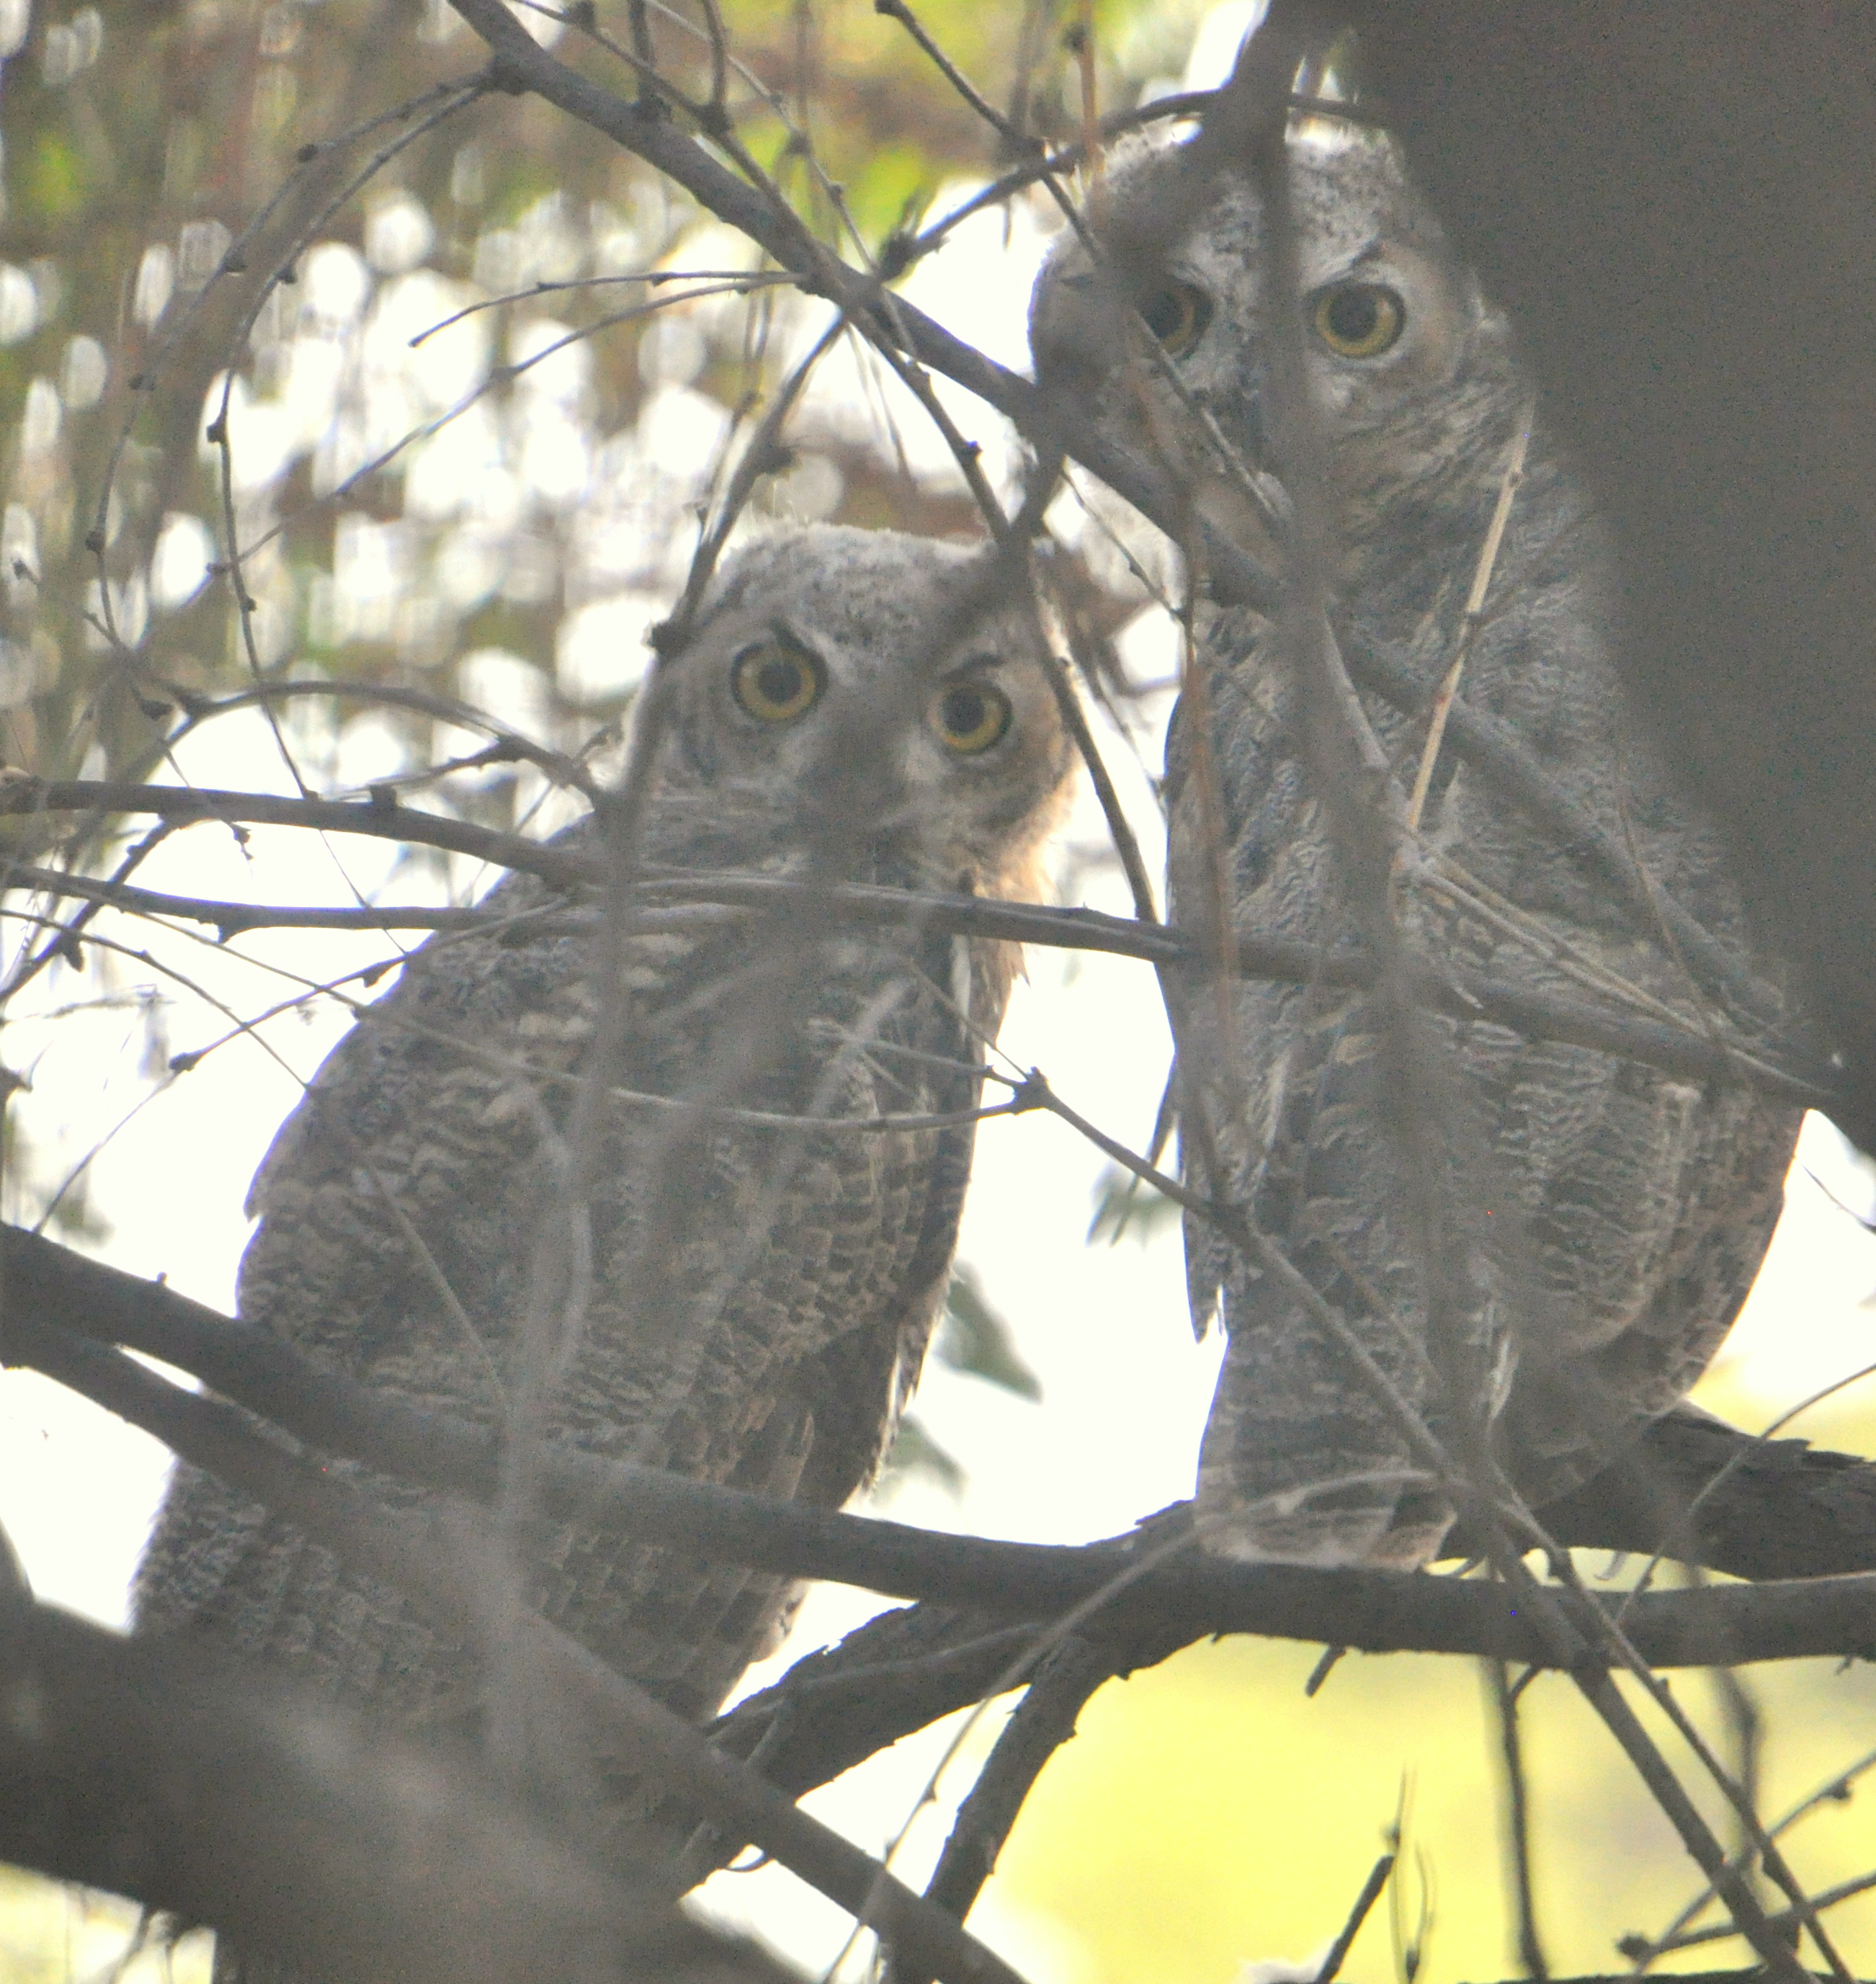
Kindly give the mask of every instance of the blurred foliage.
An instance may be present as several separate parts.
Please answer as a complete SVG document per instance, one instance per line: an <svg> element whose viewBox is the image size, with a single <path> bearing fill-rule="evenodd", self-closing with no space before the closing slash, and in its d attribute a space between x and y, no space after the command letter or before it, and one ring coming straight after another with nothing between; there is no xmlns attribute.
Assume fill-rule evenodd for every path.
<svg viewBox="0 0 1876 1984"><path fill-rule="evenodd" d="M860 233L874 246L949 177L991 175L1018 161L1015 144L992 129L945 83L906 32L881 18L868 0L812 6L760 0L733 0L723 9L735 46L768 84L780 91L835 182ZM1071 0L987 6L966 0L931 0L913 7L919 23L1006 121L1013 137L1072 138L1083 125L1082 78L1069 40L1085 17L1093 28L1097 113L1132 104L1146 79L1179 73L1201 7L1104 0L1085 10ZM812 199L802 210L825 222Z"/></svg>
<svg viewBox="0 0 1876 1984"><path fill-rule="evenodd" d="M760 273L757 252L632 159L538 100L497 96L451 107L447 91L481 72L483 48L441 0L0 1L0 762L49 776L203 776L188 715L199 695L290 679L432 691L568 753L610 746L645 664L642 638L681 585L707 508L824 310L778 287L637 280L685 269ZM1011 145L970 109L903 27L861 0L745 0L726 9L735 131L816 230L850 256L873 252L950 183L993 171ZM420 779L424 805L496 828L561 824L541 772L499 762L427 778L487 740L443 719L353 701L298 700L253 745L218 749L216 782L343 793L394 778ZM838 384L800 415L756 486L749 514L977 535L981 524L953 467L883 420L877 366L849 358ZM939 0L923 22L1023 134L1078 129L1083 77L1063 38L1084 16L1075 0L987 10ZM1105 0L1091 14L1098 102L1111 109L1177 75L1198 5ZM530 14L562 58L628 95L633 8L611 0L587 35ZM6 1151L10 1204L40 1208L80 1158L54 1158L64 1129L28 1107ZM652 56L680 92L709 94L704 9L645 8ZM95 945L72 953L73 977L99 1006L150 991L136 956ZM0 1007L10 1031L36 1017L14 993L18 950L0 962ZM487 878L417 853L409 867L461 891ZM106 866L129 844L107 831L66 859ZM0 838L25 853L45 829L8 822ZM40 1050L9 1031L7 1066Z"/></svg>
<svg viewBox="0 0 1876 1984"><path fill-rule="evenodd" d="M749 250L627 156L534 99L480 100L417 133L354 197L333 204L359 166L423 120L389 116L367 142L307 160L300 150L476 71L481 46L439 0L415 7L364 0L116 0L72 11L14 0L3 102L6 202L0 294L0 421L7 433L0 747L8 761L47 772L141 769L159 759L172 691L305 671L486 692L465 660L487 651L520 662L497 712L576 744L622 707L638 669L637 633L682 573L697 504L721 470L732 425L773 384L780 300L720 297L603 327L648 297L617 279L636 269L752 266ZM820 232L853 254L836 198L872 251L950 179L993 171L1012 147L966 106L902 28L860 0L815 5L745 0L727 8L738 133ZM987 8L939 0L924 24L1021 132L1060 136L1080 126L1080 71L1062 43L1075 6ZM883 442L772 480L759 508L882 521L924 506ZM1092 12L1100 105L1129 104L1147 79L1178 69L1196 8L1104 0ZM283 186L282 221L305 223L296 273L241 331L263 269L212 281L225 250ZM652 52L680 89L707 95L709 52L695 21L652 9ZM245 544L255 653L246 655L226 579L202 580L225 555L230 518ZM232 369L233 489L202 438L217 381ZM557 51L618 88L635 87L624 64L571 32ZM512 781L494 780L464 806L488 816L511 812ZM410 340L457 311L509 298L413 348ZM424 725L394 724L414 762L430 755ZM601 8L598 29L629 45L627 8ZM109 614L87 538L101 518ZM569 333L575 342L533 370L517 367Z"/></svg>
<svg viewBox="0 0 1876 1984"><path fill-rule="evenodd" d="M1043 1396L1040 1380L1017 1351L1012 1326L989 1302L975 1274L961 1265L953 1272L947 1292L946 1311L932 1351L940 1362L954 1371L980 1379L1017 1396L1038 1403Z"/></svg>
<svg viewBox="0 0 1876 1984"><path fill-rule="evenodd" d="M1178 1202L1144 1181L1136 1173L1110 1164L1097 1179L1094 1190L1094 1208L1087 1235L1090 1244L1104 1239L1114 1245L1128 1235L1143 1245L1167 1228L1176 1226L1183 1215Z"/></svg>
<svg viewBox="0 0 1876 1984"><path fill-rule="evenodd" d="M1036 1403L1042 1399L1041 1380L1019 1352L1010 1324L989 1302L975 1273L961 1264L955 1268L948 1286L945 1309L930 1351L930 1361L955 1373L978 1379L1014 1396ZM886 1492L916 1480L954 1500L961 1496L968 1478L963 1466L936 1438L914 1411L903 1418L883 1467L880 1486Z"/></svg>
<svg viewBox="0 0 1876 1984"><path fill-rule="evenodd" d="M907 1413L900 1421L882 1468L877 1488L883 1496L889 1497L896 1490L914 1484L928 1487L953 1502L961 1499L968 1482L967 1471L953 1454L934 1437L915 1411Z"/></svg>
<svg viewBox="0 0 1876 1984"><path fill-rule="evenodd" d="M1321 1649L1239 1637L1198 1647L1101 1691L1041 1778L985 1898L986 1931L1001 1916L1035 1922L1064 1946L1061 1984L1228 1984L1245 1964L1285 1963L1312 1976L1384 1845L1405 1778L1412 1784L1403 1862L1405 1928L1410 1935L1424 1900L1431 1917L1422 1979L1435 1984L1517 1975L1514 1928L1507 1912L1496 1720L1476 1664L1429 1656L1347 1657L1312 1700L1302 1693ZM1521 1718L1535 1819L1536 1897L1547 1954L1557 1976L1620 1972L1616 1934L1662 1930L1702 1880L1605 1731L1563 1677L1544 1675L1523 1696ZM1743 1671L1767 1722L1764 1808L1776 1815L1842 1769L1856 1751L1845 1730L1876 1731L1876 1674L1813 1661ZM1814 1889L1867 1872L1876 1855L1876 1782L1867 1778L1848 1803L1829 1801L1790 1835L1788 1856ZM1352 1984L1386 1984L1399 1973L1386 1901L1369 1918L1342 1972ZM1876 1895L1834 1909L1827 1919L1855 1975L1876 1969ZM1751 1953L1735 1940L1678 1952L1657 1967L1663 1972L1749 1966ZM1676 1675L1676 1694L1711 1733L1720 1718L1707 1677ZM1698 1781L1684 1750L1650 1708L1643 1718L1689 1783ZM1724 1839L1734 1833L1714 1798L1700 1800Z"/></svg>

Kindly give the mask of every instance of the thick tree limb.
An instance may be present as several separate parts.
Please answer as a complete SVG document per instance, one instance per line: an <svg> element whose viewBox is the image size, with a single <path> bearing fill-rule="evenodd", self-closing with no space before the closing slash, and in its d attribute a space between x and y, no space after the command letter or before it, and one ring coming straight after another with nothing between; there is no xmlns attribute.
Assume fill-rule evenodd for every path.
<svg viewBox="0 0 1876 1984"><path fill-rule="evenodd" d="M1447 1578L1161 1560L1188 1518L1177 1508L1127 1540L1070 1550L989 1543L775 1503L561 1450L543 1471L549 1506L606 1518L702 1554L966 1604L969 1615L900 1614L797 1669L781 1687L726 1718L715 1748L540 1620L525 1620L532 1670L554 1699L579 1704L726 1833L755 1840L888 1934L910 1962L948 1977L1009 1977L968 1938L953 1945L920 1915L938 1912L886 1880L866 1855L831 1838L733 1760L765 1735L763 1768L782 1783L818 1781L910 1728L982 1695L1007 1668L1013 1648L997 1619L1037 1620L1105 1594L1081 1627L1109 1670L1125 1672L1218 1630L1256 1630L1380 1651L1412 1647L1555 1664L1553 1640L1502 1585ZM44 1319L44 1309L88 1307L172 1357L260 1400L304 1408L350 1452L384 1465L361 1423L382 1434L396 1459L492 1488L495 1443L479 1428L421 1415L307 1371L290 1350L168 1292L76 1258L37 1236L7 1233L3 1253L12 1352L134 1419L400 1590L454 1637L471 1637L478 1613L461 1544L473 1520L393 1513L263 1436L240 1410L171 1387L122 1356L68 1335ZM1700 1664L1823 1652L1876 1657L1876 1578L1835 1577L1799 1584L1648 1595L1626 1606L1623 1624L1643 1656L1654 1665Z"/></svg>
<svg viewBox="0 0 1876 1984"><path fill-rule="evenodd" d="M434 1628L460 1645L477 1644L504 1573L501 1554L485 1523L444 1498L421 1512L394 1510L257 1430L243 1413L167 1384L122 1354L15 1316L15 1331L32 1346L35 1365L157 1434L182 1455L293 1523L351 1567L380 1580L407 1598ZM873 1858L807 1815L735 1758L712 1747L695 1728L539 1617L524 1610L511 1623L527 1647L514 1669L536 1684L535 1711L557 1720L571 1708L728 1834L753 1842L950 1984L1022 1984L1017 1974Z"/></svg>
<svg viewBox="0 0 1876 1984"><path fill-rule="evenodd" d="M546 1974L575 1983L661 1976L671 1947L695 1935L671 1917L668 1933L633 1930L630 1886L582 1858L496 1787L475 1761L400 1738L199 1644L126 1640L41 1605L11 1604L0 1609L0 1858L129 1896L190 1922L214 1922L257 1949L294 1951L335 1984L394 1977L407 1984L525 1984ZM449 1906L438 1907L437 1872L449 1869Z"/></svg>
<svg viewBox="0 0 1876 1984"><path fill-rule="evenodd" d="M1184 1515L1175 1510L1126 1538L1077 1547L997 1543L776 1502L551 1445L541 1462L548 1510L605 1522L704 1556L954 1606L1010 1622L1034 1620L1084 1602L1124 1573L1130 1579L1084 1628L1155 1657L1214 1632L1255 1631L1379 1651L1413 1650L1474 1654L1546 1665L1543 1644L1498 1587L1422 1575L1231 1565L1192 1555L1134 1577L1143 1550L1160 1548ZM42 1238L5 1228L0 1260L7 1295L7 1354L99 1397L97 1378L75 1365L60 1323L173 1362L309 1440L429 1485L484 1497L494 1488L497 1443L487 1429L410 1408L311 1369L287 1346L166 1290L77 1257ZM1653 1664L1677 1666L1815 1654L1876 1655L1876 1577L1836 1577L1646 1596L1627 1610L1630 1633ZM1831 1527L1867 1496L1876 1509L1876 1470L1838 1456L1814 1475L1773 1447L1757 1475L1744 1466L1701 1514L1700 1535L1758 1480L1801 1510L1821 1486ZM166 1387L100 1400L173 1443L196 1419L227 1409ZM1757 1519L1746 1524L1741 1549L1764 1553L1767 1530ZM1616 1496L1610 1520L1616 1527L1639 1520L1633 1501ZM1681 1464L1710 1463L1699 1436L1689 1436ZM1565 1529L1563 1540L1593 1545L1607 1538ZM1869 1531L1848 1537L1849 1547L1868 1552ZM1623 1529L1613 1547L1636 1547ZM1594 1513L1587 1492L1572 1501Z"/></svg>
<svg viewBox="0 0 1876 1984"><path fill-rule="evenodd" d="M1543 1506L1543 1520L1559 1540L1650 1555L1657 1551L1744 1579L1784 1580L1876 1572L1876 1465L1862 1457L1813 1448L1801 1439L1756 1439L1717 1421L1677 1413L1656 1423L1643 1441L1572 1494ZM1690 1518L1687 1513L1697 1495L1730 1469Z"/></svg>

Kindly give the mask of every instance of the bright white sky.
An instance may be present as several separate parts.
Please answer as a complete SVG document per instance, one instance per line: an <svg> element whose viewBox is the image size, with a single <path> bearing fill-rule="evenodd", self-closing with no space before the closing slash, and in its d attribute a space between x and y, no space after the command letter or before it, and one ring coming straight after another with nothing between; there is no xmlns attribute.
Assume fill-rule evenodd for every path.
<svg viewBox="0 0 1876 1984"><path fill-rule="evenodd" d="M1037 1115L983 1126L962 1247L1045 1386L1040 1408L939 1370L925 1384L916 1410L970 1473L960 1502L915 1488L893 1507L900 1518L1007 1537L1074 1541L1113 1532L1191 1490L1196 1446L1218 1352L1191 1339L1176 1237L1090 1247L1084 1243L1102 1158L1052 1118ZM237 1041L169 1086L122 1124L91 1168L91 1205L109 1225L108 1258L220 1306L229 1305L246 1180L298 1091L294 1079L256 1045ZM166 1458L155 1443L30 1373L0 1373L0 1515L42 1597L111 1624L123 1620L126 1584L160 1489ZM1724 1356L1770 1413L1876 1356L1868 1299L1876 1280L1876 1246L1854 1216L1875 1206L1868 1175L1827 1126L1814 1119L1801 1147L1784 1223L1758 1287ZM1150 973L1130 962L1036 953L1002 1041L1014 1064L1039 1066L1077 1108L1137 1146L1147 1137L1167 1061L1167 1034ZM140 1071L151 1017L132 1005L52 1027L9 1024L4 1060L33 1074L32 1093L15 1104L30 1135L80 1155L149 1091ZM280 902L345 900L343 876L370 896L387 875L387 850L258 830L245 853L226 835L199 827L170 843L139 876L149 886ZM966 228L912 287L916 301L1005 363L1024 364L1023 309L1041 238L1020 213L1008 240L995 216ZM934 1745L912 1744L810 1802L876 1851L911 1808ZM836 1912L773 1870L712 1884L733 1914L756 1902L802 1956L830 1956L843 1932ZM277 786L277 760L258 721L211 726L183 754L188 776L203 785ZM223 951L118 925L116 933L250 1012L268 997L264 979ZM382 952L377 941L290 933L247 942L247 953L320 980ZM301 1077L309 1073L347 1023L328 1000L269 1027L268 1044ZM809 1602L793 1643L769 1671L874 1609L860 1594L828 1590ZM1221 74L1250 9L1238 4L1202 36L1188 82ZM1153 816L1141 774L1120 739L1104 739L1137 824ZM199 1002L179 997L163 1054L213 1038ZM1128 655L1137 680L1169 673L1169 651L1144 628ZM1049 1967L1021 1923L987 1924L1013 1959ZM604 629L613 655L622 625L652 617L656 602L631 598ZM1084 794L1070 842L1091 849L1102 840L1099 816ZM971 432L994 441L980 409L958 394L953 402ZM1085 900L1124 911L1117 883L1097 877ZM818 389L828 418L846 388L831 368ZM89 996L67 974L49 984L49 1003ZM126 987L159 987L158 974L127 964ZM357 780L377 769L358 758L340 776ZM926 430L915 412L903 424L917 447ZM1157 736L1141 746L1157 768Z"/></svg>

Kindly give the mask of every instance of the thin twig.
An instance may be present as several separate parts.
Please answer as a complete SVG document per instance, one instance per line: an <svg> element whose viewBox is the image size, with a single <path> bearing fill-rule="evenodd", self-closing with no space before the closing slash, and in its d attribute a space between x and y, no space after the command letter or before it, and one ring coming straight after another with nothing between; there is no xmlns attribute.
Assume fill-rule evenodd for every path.
<svg viewBox="0 0 1876 1984"><path fill-rule="evenodd" d="M774 287L779 279L772 273L754 271L749 275L605 315L548 342L525 357L494 367L454 404L430 420L405 430L390 444L321 494L310 498L239 548L239 555L217 570L229 570L325 509L340 503L411 447L433 437L461 417L487 397L571 347L591 340L603 331L642 320L678 305L719 295L750 293Z"/></svg>
<svg viewBox="0 0 1876 1984"><path fill-rule="evenodd" d="M1530 1815L1518 1707L1505 1662L1495 1661L1482 1663L1498 1731L1506 1794L1506 1839L1511 1860L1519 1952L1526 1976L1542 1984L1550 1975L1537 1925L1532 1865Z"/></svg>
<svg viewBox="0 0 1876 1984"><path fill-rule="evenodd" d="M1727 1924L1684 1932L1647 1945L1644 1951L1635 1953L1637 1972L1659 1956L1682 1949L1734 1939L1740 1934L1735 1925ZM1876 1871L1816 1892L1810 1898L1811 1908L1820 1910L1876 1888ZM1767 1918L1774 1928L1795 1933L1804 1923L1797 1910L1787 1909Z"/></svg>
<svg viewBox="0 0 1876 1984"><path fill-rule="evenodd" d="M1701 1508L1735 1475L1753 1449L1744 1447L1730 1458L1697 1494L1669 1531L1659 1542L1630 1596L1636 1597L1648 1590L1664 1560L1684 1537L1690 1536ZM1757 1445L1769 1443L1782 1429L1823 1400L1876 1374L1876 1362L1872 1362L1830 1382L1781 1413L1755 1437Z"/></svg>
<svg viewBox="0 0 1876 1984"><path fill-rule="evenodd" d="M1452 662L1440 684L1429 718L1427 736L1409 799L1406 823L1411 832L1419 829L1446 729L1465 666L1484 619L1484 607L1516 493L1521 485L1535 411L1527 405L1514 436L1490 521L1480 548Z"/></svg>
<svg viewBox="0 0 1876 1984"><path fill-rule="evenodd" d="M1098 912L758 875L645 875L632 887L648 927L662 927L655 904L689 902L784 915L810 905L832 921L897 924L1135 958L1161 967L1198 967L1204 954L1180 932ZM1482 975L1452 970L1421 979L1418 994L1433 1008L1463 1019L1492 1018L1532 1038L1565 1041L1699 1079L1729 1079L1807 1106L1829 1108L1834 1091L1821 1071L1790 1067L1680 1026L1655 1024ZM594 857L394 804L277 799L269 796L100 784L92 789L109 810L157 812L176 825L229 819L358 833L459 852L576 890L601 882ZM9 866L14 886L116 907L128 913L200 922L225 935L263 928L473 930L487 917L482 910L379 905L349 909L312 908L182 896L15 862ZM1288 983L1363 987L1375 980L1374 961L1359 950L1325 953L1313 944L1239 930L1230 936L1238 975ZM0 787L0 814L11 796Z"/></svg>
<svg viewBox="0 0 1876 1984"><path fill-rule="evenodd" d="M266 280L261 285L231 347L238 351L244 345L269 295L277 285L299 248L400 152L486 92L487 79L480 76L462 84L374 154L300 230ZM236 374L232 364L225 372L216 411L204 431L205 438L216 449L219 469L225 558L222 568L229 580L243 649L251 676L257 684L264 678L264 670L253 622L256 603L250 594L243 568L250 551L240 543L233 450L229 425ZM309 792L271 705L262 707L283 764L303 797Z"/></svg>
<svg viewBox="0 0 1876 1984"><path fill-rule="evenodd" d="M373 115L340 133L301 148L296 166L241 232L234 236L207 282L166 319L152 349L129 383L131 406L116 431L106 459L85 543L95 561L107 638L113 647L121 646L112 622L111 591L105 555L111 540L110 514L122 463L141 417L143 397L155 390L171 357L199 318L216 285L246 271L257 244L296 189L313 176L313 170L385 126L400 122L478 84L478 78L447 79L400 103ZM262 300L278 279L279 266L262 287ZM251 315L236 336L235 349L253 326ZM293 229L297 240L307 224L300 220Z"/></svg>
<svg viewBox="0 0 1876 1984"><path fill-rule="evenodd" d="M1054 1646L1039 1664L1021 1701L1011 1714L969 1795L961 1805L926 1892L927 1899L961 1921L966 1920L1037 1780L1055 1751L1074 1736L1079 1714L1094 1693L1111 1675L1112 1660L1083 1640L1070 1636ZM917 1966L896 1962L889 1972L889 1984L930 1984L929 1975Z"/></svg>
<svg viewBox="0 0 1876 1984"><path fill-rule="evenodd" d="M1652 1939L1637 1936L1622 1938L1616 1946L1642 1970L1660 1955L1686 1945L1689 1940L1722 1940L1734 1934L1731 1927L1700 1932L1690 1939L1682 1934L1714 1898L1710 1885L1696 1895L1658 1936ZM1799 1821L1827 1802L1848 1802L1856 1780L1876 1765L1876 1750L1871 1750L1807 1795L1767 1829L1769 1837L1778 1838ZM1822 1893L1813 1898L1818 1905L1826 1905L1832 1896ZM1748 1845L1736 1857L1743 1866L1750 1850Z"/></svg>
<svg viewBox="0 0 1876 1984"><path fill-rule="evenodd" d="M983 97L922 25L905 0L874 0L874 12L896 21L973 112L990 126L1007 144L1018 150L1041 150L1040 141L1019 132L1009 120Z"/></svg>
<svg viewBox="0 0 1876 1984"><path fill-rule="evenodd" d="M1399 1856L1394 1851L1383 1854L1375 1863L1359 1892L1341 1931L1332 1944L1315 1976L1312 1984L1333 1984L1356 1938L1392 1875Z"/></svg>

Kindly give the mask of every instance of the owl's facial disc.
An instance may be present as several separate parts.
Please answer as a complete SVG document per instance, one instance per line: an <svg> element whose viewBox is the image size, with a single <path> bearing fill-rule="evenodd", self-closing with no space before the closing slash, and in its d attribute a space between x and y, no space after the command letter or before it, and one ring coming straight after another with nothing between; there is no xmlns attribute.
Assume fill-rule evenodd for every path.
<svg viewBox="0 0 1876 1984"><path fill-rule="evenodd" d="M1372 240L1364 244L1322 243L1316 255L1304 251L1306 287L1303 310L1312 373L1322 406L1347 435L1393 424L1418 396L1448 390L1476 344L1478 313L1463 280L1447 261L1412 243Z"/></svg>

